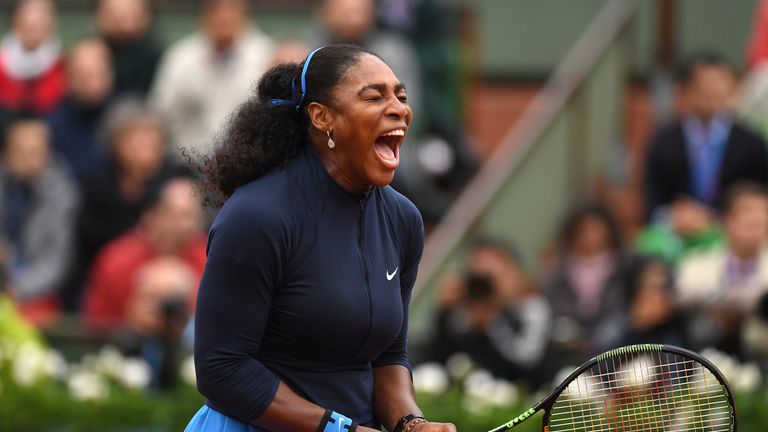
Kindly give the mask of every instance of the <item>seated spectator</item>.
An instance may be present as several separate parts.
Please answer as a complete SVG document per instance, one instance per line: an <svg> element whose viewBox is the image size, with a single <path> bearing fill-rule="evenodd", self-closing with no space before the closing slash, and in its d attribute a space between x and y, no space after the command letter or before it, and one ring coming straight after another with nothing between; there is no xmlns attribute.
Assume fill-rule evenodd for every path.
<svg viewBox="0 0 768 432"><path fill-rule="evenodd" d="M736 85L735 73L725 60L715 54L698 54L684 64L680 75L683 111L679 119L656 132L649 145L645 177L646 183L646 212L649 219L665 221L668 207L680 199L687 199L696 204L695 211L702 214L696 218L712 218L712 211L722 204L723 194L730 186L742 181L752 181L763 185L768 184L768 150L763 139L740 123L732 114L732 102Z"/></svg>
<svg viewBox="0 0 768 432"><path fill-rule="evenodd" d="M675 265L691 252L705 250L721 244L723 240L722 231L714 218L707 212L701 211L700 205L690 198L681 198L670 204L667 208L667 214L664 220L655 221L641 230L635 238L635 249L644 254L660 257L670 264Z"/></svg>
<svg viewBox="0 0 768 432"><path fill-rule="evenodd" d="M97 251L107 243L136 224L152 197L163 183L179 171L167 158L165 135L160 119L148 110L137 100L123 100L112 109L106 120L107 138L110 144L109 152L104 163L88 178L83 186L83 202L76 226L76 235L78 259L68 282L65 304L68 309L78 308L82 288L88 271Z"/></svg>
<svg viewBox="0 0 768 432"><path fill-rule="evenodd" d="M0 43L0 112L0 134L5 126L3 118L8 122L13 115L23 114L41 115L52 109L63 97L64 89L64 68L61 56L61 43L55 33L56 27L56 20L54 4L52 0L23 0L18 3L12 18L11 31L3 37Z"/></svg>
<svg viewBox="0 0 768 432"><path fill-rule="evenodd" d="M70 165L76 179L81 183L98 167L102 164L104 157L99 137L103 123L103 117L108 110L113 83L113 73L111 69L109 52L105 44L97 39L87 39L76 43L71 49L67 58L67 97L48 115L48 121L51 128L54 148Z"/></svg>
<svg viewBox="0 0 768 432"><path fill-rule="evenodd" d="M162 48L152 29L152 11L148 0L101 0L97 2L96 13L96 23L100 37L104 40L111 53L112 67L115 75L114 92L117 96L132 94L144 97L149 90L162 54Z"/></svg>
<svg viewBox="0 0 768 432"><path fill-rule="evenodd" d="M50 147L50 135L47 126L39 120L24 120L10 124L0 164L0 242L7 247L5 267L6 289L17 302L22 313L37 324L49 324L56 317L58 310L56 298L72 254L74 222L78 201L77 190L65 167L53 157Z"/></svg>
<svg viewBox="0 0 768 432"><path fill-rule="evenodd" d="M547 301L525 278L514 250L503 241L479 240L472 245L466 263L466 273L449 278L440 289L440 311L437 326L437 332L431 352L432 360L444 362L453 354L461 352L469 354L479 367L486 369L496 376L511 380L521 380L537 388L547 377L542 370L544 358L549 346L551 326L551 312Z"/></svg>
<svg viewBox="0 0 768 432"><path fill-rule="evenodd" d="M185 178L176 178L165 184L154 202L143 213L139 222L134 228L108 243L97 255L85 289L83 313L86 320L92 327L111 330L125 326L129 317L131 300L134 296L134 282L140 267L160 256L170 256L185 262L191 270L195 288L201 276L205 262L206 233L202 229L202 209L197 198L199 193L192 180ZM185 313L193 312L196 289L189 291L183 306Z"/></svg>
<svg viewBox="0 0 768 432"><path fill-rule="evenodd" d="M247 0L203 0L202 5L202 29L171 46L162 59L150 96L154 105L163 116L171 135L172 148L177 156L183 158L182 148L205 155L210 149L213 137L232 110L248 97L254 84L266 69L272 57L272 42L267 36L248 23L249 6Z"/></svg>
<svg viewBox="0 0 768 432"><path fill-rule="evenodd" d="M542 286L553 308L554 321L553 338L565 361L569 355L572 361L599 353L616 346L624 332L622 327L628 308L628 272L635 260L623 251L620 234L614 218L604 207L598 204L588 204L575 208L567 217L562 229L559 252L554 267L545 275Z"/></svg>
<svg viewBox="0 0 768 432"><path fill-rule="evenodd" d="M131 281L133 286L132 293L126 306L125 324L117 338L119 344L128 355L140 355L150 365L151 371L150 387L156 389L170 389L176 384L180 360L179 355L181 334L190 316L189 301L199 282L199 274L184 261L171 256L161 256L148 261L139 268Z"/></svg>
<svg viewBox="0 0 768 432"><path fill-rule="evenodd" d="M628 318L628 325L622 345L653 343L661 343L682 346L687 346L685 338L685 323L684 316L678 307L675 297L672 275L670 270L666 263L656 258L640 260L629 273L631 296Z"/></svg>
<svg viewBox="0 0 768 432"><path fill-rule="evenodd" d="M728 193L725 203L723 222L727 245L709 251L690 255L680 264L677 285L679 301L694 318L691 328L691 342L698 348L713 346L734 355L741 355L741 329L745 318L756 313L760 299L768 290L768 201L768 197L763 186L749 183L734 186Z"/></svg>

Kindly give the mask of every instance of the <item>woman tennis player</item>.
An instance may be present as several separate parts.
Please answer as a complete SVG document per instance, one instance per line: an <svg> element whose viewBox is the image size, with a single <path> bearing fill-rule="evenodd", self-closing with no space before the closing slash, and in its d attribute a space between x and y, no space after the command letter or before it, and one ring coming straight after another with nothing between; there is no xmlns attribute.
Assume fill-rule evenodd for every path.
<svg viewBox="0 0 768 432"><path fill-rule="evenodd" d="M381 59L357 46L337 45L314 50L301 64L282 64L268 71L259 83L257 96L240 107L211 155L202 162L208 187L227 198L210 231L207 262L197 301L195 359L199 390L207 400L185 431L369 431L383 427L394 432L456 431L452 424L427 422L415 402L406 349L408 304L423 246L423 226L419 212L411 202L388 186L399 164L400 148L412 118L404 87Z"/></svg>

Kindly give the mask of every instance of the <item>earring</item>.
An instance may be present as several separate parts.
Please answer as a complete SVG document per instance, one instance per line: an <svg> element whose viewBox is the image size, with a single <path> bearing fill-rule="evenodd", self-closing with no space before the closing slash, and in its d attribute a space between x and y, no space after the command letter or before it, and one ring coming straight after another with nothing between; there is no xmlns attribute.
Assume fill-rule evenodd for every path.
<svg viewBox="0 0 768 432"><path fill-rule="evenodd" d="M331 137L331 131L329 130L327 131L328 141L328 147L332 149L335 148L336 145L334 141Z"/></svg>

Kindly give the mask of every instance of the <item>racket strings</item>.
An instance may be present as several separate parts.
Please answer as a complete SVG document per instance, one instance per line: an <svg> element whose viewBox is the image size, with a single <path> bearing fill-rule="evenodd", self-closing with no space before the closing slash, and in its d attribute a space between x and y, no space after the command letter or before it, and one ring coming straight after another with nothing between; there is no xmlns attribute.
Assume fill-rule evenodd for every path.
<svg viewBox="0 0 768 432"><path fill-rule="evenodd" d="M733 423L733 413L726 390L711 372L694 360L685 358L681 355L657 352L655 356L648 353L615 356L598 362L589 372L581 375L568 385L556 401L550 413L549 428L550 432L633 432L690 431L713 432L730 431Z"/></svg>

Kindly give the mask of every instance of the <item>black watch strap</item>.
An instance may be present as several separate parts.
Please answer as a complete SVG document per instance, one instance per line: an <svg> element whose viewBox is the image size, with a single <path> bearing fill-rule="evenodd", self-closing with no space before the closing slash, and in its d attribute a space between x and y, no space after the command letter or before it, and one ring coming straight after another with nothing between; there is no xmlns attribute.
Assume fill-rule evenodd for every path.
<svg viewBox="0 0 768 432"><path fill-rule="evenodd" d="M403 432L403 428L405 424L414 419L418 418L426 420L421 414L412 413L407 415L400 418L394 427L391 432Z"/></svg>

